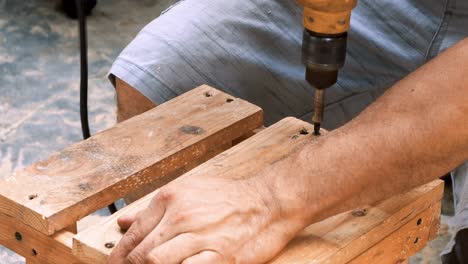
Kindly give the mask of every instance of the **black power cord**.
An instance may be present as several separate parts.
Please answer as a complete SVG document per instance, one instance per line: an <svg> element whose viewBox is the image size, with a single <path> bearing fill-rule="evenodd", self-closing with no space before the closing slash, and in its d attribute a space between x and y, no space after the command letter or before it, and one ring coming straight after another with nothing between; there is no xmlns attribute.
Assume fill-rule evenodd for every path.
<svg viewBox="0 0 468 264"><path fill-rule="evenodd" d="M81 123L83 138L86 140L91 136L90 133L88 115L88 71L87 48L87 36L86 21L85 8L86 0L75 0L76 5L78 13L79 29L80 55L80 113ZM111 214L117 212L116 205L113 203L108 206L108 208Z"/></svg>
<svg viewBox="0 0 468 264"><path fill-rule="evenodd" d="M70 18L77 19L78 17L78 9L76 4L76 0L62 0L62 9ZM84 11L85 15L89 15L93 9L97 4L97 0L81 0L81 2L84 2Z"/></svg>

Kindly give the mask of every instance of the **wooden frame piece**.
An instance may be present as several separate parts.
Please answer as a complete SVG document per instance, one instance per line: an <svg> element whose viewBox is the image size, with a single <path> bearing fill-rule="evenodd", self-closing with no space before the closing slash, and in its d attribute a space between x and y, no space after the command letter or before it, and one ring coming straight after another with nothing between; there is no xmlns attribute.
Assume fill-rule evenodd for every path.
<svg viewBox="0 0 468 264"><path fill-rule="evenodd" d="M243 100L231 96L208 86L201 86L153 109L139 116L132 118L86 140L73 145L43 161L39 162L0 181L0 213L14 217L18 221L24 223L47 235L51 235L60 230L73 224L90 213L159 178L164 177L196 160L205 156L210 149L231 142L263 125L263 114L260 108Z"/></svg>
<svg viewBox="0 0 468 264"><path fill-rule="evenodd" d="M258 173L267 166L280 160L313 139L313 135L303 131L313 131L313 125L294 118L287 118L253 136L253 131L263 125L263 114L261 109L240 99L236 99L211 87L201 86L154 109L122 123L83 142L78 143L54 155L45 161L39 162L0 181L0 243L26 257L28 264L50 263L95 264L106 263L113 246L117 244L123 235L116 222L117 218L126 213L139 211L146 207L155 193L151 193L76 235L76 222L88 214L133 191L150 186L145 192L149 192L184 173L188 177L200 174L210 174L217 177L244 178ZM437 180L405 193L377 203L335 216L310 226L301 232L270 264L340 263L407 263L407 258L419 250L436 235L439 225L440 207L443 190L443 181Z"/></svg>
<svg viewBox="0 0 468 264"><path fill-rule="evenodd" d="M427 209L406 223L406 224L374 246L350 262L350 264L371 263L387 264L404 263L410 257L418 252L426 246L428 242L435 238L434 234L438 233L433 230L438 230L440 225L440 219L441 203L435 203Z"/></svg>
<svg viewBox="0 0 468 264"><path fill-rule="evenodd" d="M439 204L443 193L443 183L439 181L434 181L409 192L361 209L341 214L310 226L295 238L279 256L270 263L281 264L291 263L306 264L313 260L318 263L347 263L373 247L383 239L401 228L410 221L432 206ZM292 118L287 118L217 156L187 173L186 177L199 174L212 175L219 177L237 177L241 178L253 175L269 164L276 162L313 138L313 134L301 135L300 131L304 129L313 131L313 126L308 123ZM154 195L150 194L93 227L87 229L75 236L73 243L73 252L82 262L96 264L105 263L112 249L105 245L118 243L123 235L116 222L118 217L129 212L138 212L147 206ZM433 209L430 215L431 219L436 219L441 212ZM226 168L236 168L235 170Z"/></svg>
<svg viewBox="0 0 468 264"><path fill-rule="evenodd" d="M69 231L61 231L52 236L48 236L41 233L29 226L20 222L16 219L10 216L0 213L0 244L12 250L26 258L28 264L33 263L62 264L76 264L81 263L72 253L72 239L75 234Z"/></svg>

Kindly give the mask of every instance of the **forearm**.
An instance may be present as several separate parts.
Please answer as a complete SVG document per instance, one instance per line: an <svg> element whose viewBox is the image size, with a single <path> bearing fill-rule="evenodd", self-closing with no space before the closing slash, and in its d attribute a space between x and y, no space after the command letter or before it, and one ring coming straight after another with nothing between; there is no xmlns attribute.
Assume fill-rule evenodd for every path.
<svg viewBox="0 0 468 264"><path fill-rule="evenodd" d="M292 177L271 177L272 189L279 198L289 202L283 204L285 211L300 212L299 207L305 208L302 212L309 223L364 204L368 204L426 183L448 172L468 159L468 41L465 40L443 54L398 83L355 119L344 126L318 139L299 150L292 156L278 163L275 171L287 171ZM290 208L293 203L300 204L297 208ZM289 186L286 191L281 191L282 186Z"/></svg>

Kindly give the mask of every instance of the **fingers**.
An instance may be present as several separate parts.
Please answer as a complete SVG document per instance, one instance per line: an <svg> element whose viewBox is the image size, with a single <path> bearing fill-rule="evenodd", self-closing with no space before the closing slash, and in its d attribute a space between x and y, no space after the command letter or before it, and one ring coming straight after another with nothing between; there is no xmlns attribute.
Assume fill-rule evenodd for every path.
<svg viewBox="0 0 468 264"><path fill-rule="evenodd" d="M182 232L173 227L168 229L168 221L167 216L164 216L157 226L141 241L127 257L128 260L130 260L130 263L140 263L139 260L145 259L148 254L154 249L160 246L166 242L173 239Z"/></svg>
<svg viewBox="0 0 468 264"><path fill-rule="evenodd" d="M204 251L202 252L197 254L186 259L181 263L184 264L219 264L223 263L223 260L221 256L217 253L213 251Z"/></svg>
<svg viewBox="0 0 468 264"><path fill-rule="evenodd" d="M137 213L129 213L131 214L124 215L118 218L117 222L121 230L127 231L130 227L135 221L137 216Z"/></svg>
<svg viewBox="0 0 468 264"><path fill-rule="evenodd" d="M175 213L168 211L166 211L163 217L157 225L131 252L127 257L131 263L139 263L138 260L144 259L148 254L150 252L154 249L173 239L177 236L181 234L186 233L190 230L195 230L194 226L186 210ZM166 191L165 195L167 199L168 194Z"/></svg>
<svg viewBox="0 0 468 264"><path fill-rule="evenodd" d="M109 258L109 263L123 263L127 256L134 248L138 246L143 239L157 226L164 214L165 207L161 203L151 202L149 207L137 214L137 216L133 219L129 218L121 220L122 224L127 224L133 220L131 225L126 233L118 244L114 249L111 254ZM144 259L141 259L142 264ZM134 263L140 263L139 261Z"/></svg>
<svg viewBox="0 0 468 264"><path fill-rule="evenodd" d="M184 233L153 249L146 257L146 264L179 264L187 258L195 255L203 249L204 244L200 237L189 233Z"/></svg>

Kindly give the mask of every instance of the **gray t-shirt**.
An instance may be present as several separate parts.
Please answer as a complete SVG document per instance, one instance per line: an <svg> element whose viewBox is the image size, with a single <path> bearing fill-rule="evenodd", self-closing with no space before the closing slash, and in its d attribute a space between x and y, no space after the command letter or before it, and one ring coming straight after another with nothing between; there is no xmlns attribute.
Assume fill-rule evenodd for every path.
<svg viewBox="0 0 468 264"><path fill-rule="evenodd" d="M117 58L110 72L111 81L117 76L133 86L155 103L159 104L202 84L208 84L256 104L264 109L266 124L271 124L287 116L293 116L310 121L313 107L312 100L313 90L304 78L304 68L301 63L302 25L302 9L292 0L181 0L145 27ZM324 127L332 129L344 124L359 113L393 84L456 42L468 35L468 1L440 0L425 1L421 0L360 0L358 6L353 12L346 65L340 73L338 84L327 90ZM454 172L456 210L457 214L454 229L460 230L468 227L468 171L466 165ZM453 246L452 242L444 253L448 253Z"/></svg>

